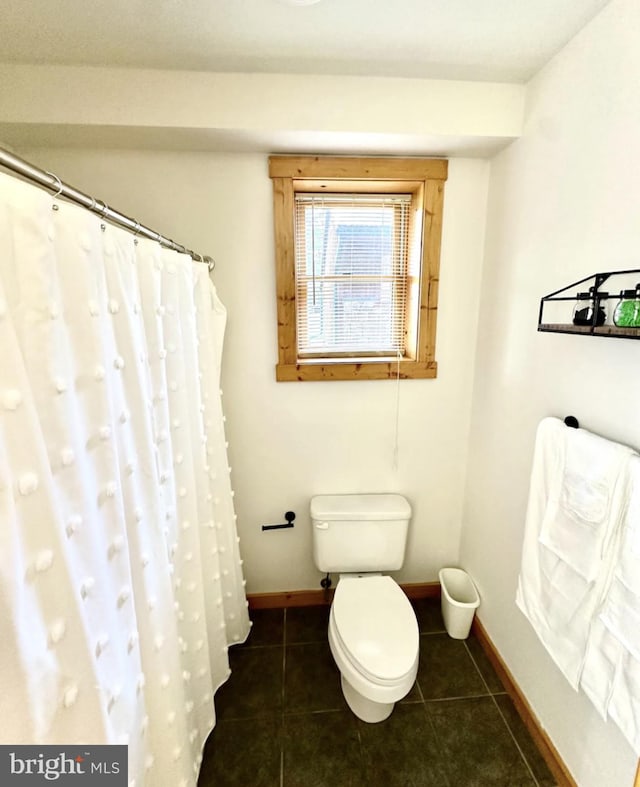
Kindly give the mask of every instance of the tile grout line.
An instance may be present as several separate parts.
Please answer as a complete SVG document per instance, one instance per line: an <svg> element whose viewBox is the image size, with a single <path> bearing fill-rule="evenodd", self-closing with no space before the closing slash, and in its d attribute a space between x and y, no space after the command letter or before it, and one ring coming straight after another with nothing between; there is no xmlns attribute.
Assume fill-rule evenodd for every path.
<svg viewBox="0 0 640 787"><path fill-rule="evenodd" d="M446 756L446 749L443 745L432 715L428 707L428 701L423 699L423 703L424 713L426 717L428 727L429 727L433 736L436 748L442 755ZM448 771L445 771L443 765L442 774L446 781L446 787L452 787L452 786ZM417 680L418 686L422 696L422 691Z"/></svg>
<svg viewBox="0 0 640 787"><path fill-rule="evenodd" d="M534 773L512 730L505 716L497 702L494 695L492 699L512 738L528 770L536 787L539 787L539 783Z"/></svg>
<svg viewBox="0 0 640 787"><path fill-rule="evenodd" d="M539 784L532 769L513 732L494 695L491 691L486 680L479 667L465 639L464 642L465 647L475 667L490 695L492 700L510 735L526 767L530 774L535 786L539 787Z"/></svg>
<svg viewBox="0 0 640 787"><path fill-rule="evenodd" d="M283 651L282 668L281 710L280 725L280 787L284 787L284 767L285 719L285 687L286 665L287 635L286 637L287 621L287 611L286 606L283 610L283 632L282 647Z"/></svg>
<svg viewBox="0 0 640 787"><path fill-rule="evenodd" d="M463 643L468 654L487 691L488 694L492 695L491 689L488 685L487 681L484 676L477 663L467 643L466 638Z"/></svg>
<svg viewBox="0 0 640 787"><path fill-rule="evenodd" d="M493 696L490 692L485 693L465 694L455 696L437 697L429 698L424 700L425 704L452 702L457 702L463 700L485 698Z"/></svg>
<svg viewBox="0 0 640 787"><path fill-rule="evenodd" d="M440 753L446 756L446 752L439 735L433 717L429 710L429 706L430 702L436 702L440 700L430 700L426 699L422 690L419 679L416 677L416 683L422 702L428 725L433 735L436 746ZM425 631L419 630L419 636L421 637L426 635L431 636L441 634L446 634L446 628L439 630L431 630ZM443 771L442 774L446 781L447 787L452 787L448 772Z"/></svg>

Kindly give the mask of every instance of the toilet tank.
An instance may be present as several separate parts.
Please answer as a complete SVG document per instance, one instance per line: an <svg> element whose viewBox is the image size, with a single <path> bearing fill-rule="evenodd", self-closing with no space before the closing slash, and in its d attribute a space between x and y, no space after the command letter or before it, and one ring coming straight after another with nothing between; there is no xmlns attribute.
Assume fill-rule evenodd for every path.
<svg viewBox="0 0 640 787"><path fill-rule="evenodd" d="M409 502L402 496L395 494L359 494L355 495L326 495L314 496L311 500L310 507L313 535L313 551L314 561L318 569L323 572L355 573L398 570L403 565L411 508Z"/></svg>

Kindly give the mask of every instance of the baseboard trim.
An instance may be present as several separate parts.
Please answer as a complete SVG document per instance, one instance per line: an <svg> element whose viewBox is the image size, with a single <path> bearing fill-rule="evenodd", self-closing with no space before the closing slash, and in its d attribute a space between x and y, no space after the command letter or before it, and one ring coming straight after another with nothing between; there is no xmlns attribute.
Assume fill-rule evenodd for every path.
<svg viewBox="0 0 640 787"><path fill-rule="evenodd" d="M247 594L247 599L249 603L249 609L262 609L298 607L321 605L331 603L334 591L332 589L326 590L321 589L319 590L306 590L273 592L265 593Z"/></svg>
<svg viewBox="0 0 640 787"><path fill-rule="evenodd" d="M264 609L290 607L299 607L330 604L333 598L333 589L326 590L320 589L318 590L302 590L248 594L249 609ZM400 585L410 599L431 598L440 597L440 582L430 583L408 583Z"/></svg>
<svg viewBox="0 0 640 787"><path fill-rule="evenodd" d="M557 750L544 730L529 704L480 621L476 615L472 625L472 630L490 661L505 689L513 701L518 712L546 763L556 780L558 787L578 787Z"/></svg>
<svg viewBox="0 0 640 787"><path fill-rule="evenodd" d="M400 585L408 597L415 600L425 598L440 598L441 594L441 587L439 582L432 582L428 583L405 583Z"/></svg>

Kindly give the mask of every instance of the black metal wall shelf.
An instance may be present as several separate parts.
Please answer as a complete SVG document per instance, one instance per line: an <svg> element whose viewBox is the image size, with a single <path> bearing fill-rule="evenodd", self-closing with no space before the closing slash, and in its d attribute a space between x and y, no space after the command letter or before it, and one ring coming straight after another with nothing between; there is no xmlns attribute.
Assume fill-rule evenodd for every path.
<svg viewBox="0 0 640 787"><path fill-rule="evenodd" d="M621 327L609 323L611 314L604 325L596 325L598 308L593 308L593 320L591 324L585 325L575 325L570 321L572 309L568 302L575 302L576 298L575 288L588 282L593 288L598 304L608 300L614 305L619 299L618 291L625 287L617 287L614 292L605 292L600 289L606 281L610 285L615 283L614 277L618 278L619 285L623 277L627 277L627 286L631 286L630 277L635 274L637 280L640 269L631 269L618 271L601 272L593 274L547 295L541 299L540 304L538 322L538 331L629 339L640 339L640 327ZM558 302L566 302L565 312L568 322L559 322L557 309L553 320L545 319L545 310L549 312L549 306ZM568 291L573 291L570 296Z"/></svg>
<svg viewBox="0 0 640 787"><path fill-rule="evenodd" d="M542 332L568 333L575 334L603 336L608 336L618 338L640 338L640 328L625 328L612 325L596 326L577 326L570 323L566 324L562 323L539 323L538 330Z"/></svg>

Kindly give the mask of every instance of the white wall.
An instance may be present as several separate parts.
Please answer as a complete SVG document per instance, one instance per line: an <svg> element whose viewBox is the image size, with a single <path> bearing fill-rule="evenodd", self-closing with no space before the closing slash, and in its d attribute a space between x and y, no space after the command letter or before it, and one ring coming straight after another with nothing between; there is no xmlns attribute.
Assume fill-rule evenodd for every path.
<svg viewBox="0 0 640 787"><path fill-rule="evenodd" d="M63 147L241 151L418 155L439 155L486 156L502 148L521 132L525 86L518 84L366 77L188 72L122 68L11 64L0 64L0 137L17 147Z"/></svg>
<svg viewBox="0 0 640 787"><path fill-rule="evenodd" d="M21 155L172 238L218 259L214 279L230 315L223 368L224 403L241 544L249 592L319 588L320 575L312 564L308 508L310 496L319 493L384 491L404 493L413 505L414 515L406 563L399 577L404 581L435 581L439 566L458 560L474 354L489 164L478 160L451 160L446 188L437 345L438 380L386 381L275 383L277 344L271 185L266 156L37 149L19 151ZM279 522L288 508L298 513L294 530L262 533L261 523ZM400 395L399 467L393 468L396 396Z"/></svg>
<svg viewBox="0 0 640 787"><path fill-rule="evenodd" d="M596 271L640 267L640 108L638 76L640 72L640 4L635 0L615 0L529 84L524 136L491 162L486 251L474 393L468 478L460 560L478 582L483 602L479 616L581 787L631 787L637 759L613 723L605 724L582 694L573 693L514 604L535 427L542 416L574 414L586 428L640 448L640 344L634 341L536 333L538 298Z"/></svg>

